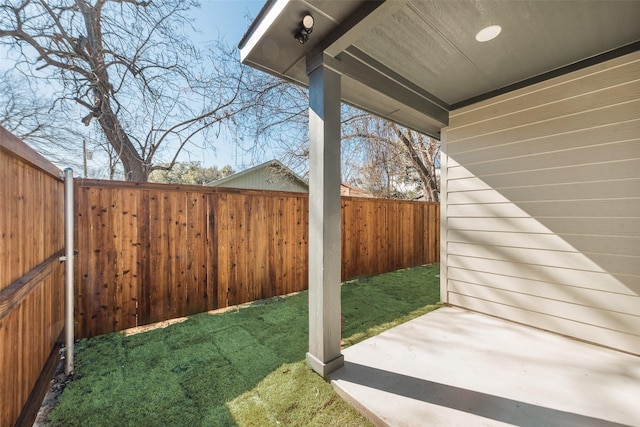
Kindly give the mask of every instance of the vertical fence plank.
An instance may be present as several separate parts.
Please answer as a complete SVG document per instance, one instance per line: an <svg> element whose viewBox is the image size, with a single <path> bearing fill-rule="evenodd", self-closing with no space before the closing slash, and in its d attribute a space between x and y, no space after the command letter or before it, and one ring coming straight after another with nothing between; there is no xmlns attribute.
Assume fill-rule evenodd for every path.
<svg viewBox="0 0 640 427"><path fill-rule="evenodd" d="M222 308L229 305L228 295L229 293L229 285L231 281L231 265L230 254L232 247L231 237L229 231L229 226L230 216L227 198L228 194L221 193L217 195L217 211L213 214L216 218L217 244L217 260L218 274L217 278L218 288L218 306Z"/></svg>
<svg viewBox="0 0 640 427"><path fill-rule="evenodd" d="M309 223L308 214L309 210L308 197L295 197L296 207L295 206L296 215L296 239L297 244L296 251L296 272L295 289L298 290L305 288L308 281L308 268L309 264L308 260L309 256L308 238L309 228Z"/></svg>
<svg viewBox="0 0 640 427"><path fill-rule="evenodd" d="M206 229L206 195L195 192L189 192L187 200L188 204L187 229L186 247L187 279L188 292L187 293L187 312L190 314L201 312L207 310L206 297L206 253L205 249Z"/></svg>
<svg viewBox="0 0 640 427"><path fill-rule="evenodd" d="M254 280L257 292L255 293L261 298L266 298L274 296L273 288L270 284L268 246L268 240L270 232L268 224L268 197L262 196L256 196L255 199L258 203L253 205L257 216L254 217L253 226L256 240L255 249Z"/></svg>
<svg viewBox="0 0 640 427"><path fill-rule="evenodd" d="M169 232L175 233L171 244L173 261L172 265L173 279L167 283L167 287L172 290L175 296L173 302L177 301L177 304L170 304L170 317L180 317L188 312L187 298L189 285L187 274L187 258L185 250L187 239L187 219L188 215L187 194L183 193L170 193L178 203L171 203L172 209L172 220L170 223Z"/></svg>
<svg viewBox="0 0 640 427"><path fill-rule="evenodd" d="M218 206L217 202L218 194L208 194L207 199L206 222L207 220L206 237L206 256L205 261L207 269L206 285L207 299L207 309L211 310L219 308L218 293L218 275L219 271L218 266L218 227L217 218Z"/></svg>
<svg viewBox="0 0 640 427"><path fill-rule="evenodd" d="M150 223L150 234L152 237L150 247L150 277L152 285L150 289L150 322L156 322L168 318L168 309L166 306L170 301L171 296L168 292L166 288L167 277L171 274L167 260L170 255L170 237L166 232L168 217L171 213L166 211L165 195L158 191L152 191L149 206L151 220Z"/></svg>
<svg viewBox="0 0 640 427"><path fill-rule="evenodd" d="M282 231L283 244L282 249L283 253L282 266L283 271L284 293L290 293L295 292L295 241L295 222L294 199L287 197L281 197L282 209Z"/></svg>
<svg viewBox="0 0 640 427"><path fill-rule="evenodd" d="M150 219L151 214L150 209L150 190L141 190L140 195L136 221L138 225L138 252L137 263L139 263L136 290L136 326L150 323L150 319L151 303L150 299L151 287L151 271L150 252L151 242Z"/></svg>
<svg viewBox="0 0 640 427"><path fill-rule="evenodd" d="M86 308L82 305L85 301L84 294L86 290L86 282L88 278L88 268L89 256L79 256L75 264L76 269L74 280L75 285L74 302L74 331L81 336L86 335L85 314ZM90 227L88 223L90 216L86 214L87 208L86 193L86 189L76 185L74 187L74 201L75 205L74 220L76 227L74 231L74 245L79 254L81 254L88 250L89 245L88 240L90 235L89 231ZM86 231L82 234L77 231L81 230Z"/></svg>
<svg viewBox="0 0 640 427"><path fill-rule="evenodd" d="M278 294L277 284L278 282L277 273L278 269L277 265L277 255L275 247L277 232L277 227L275 219L275 213L277 202L275 198L271 197L267 197L265 203L265 231L267 258L267 269L268 269L266 277L268 286L272 287L269 293Z"/></svg>
<svg viewBox="0 0 640 427"><path fill-rule="evenodd" d="M284 206L280 197L274 197L274 203L273 218L274 230L273 234L274 238L274 267L276 271L276 281L275 286L277 294L284 294L287 292L285 271L282 267L284 260L284 251L283 224Z"/></svg>
<svg viewBox="0 0 640 427"><path fill-rule="evenodd" d="M101 229L101 240L104 246L108 248L107 256L103 265L103 272L102 276L103 284L100 293L100 305L97 310L98 314L98 319L102 320L101 328L109 328L117 331L119 326L116 322L117 301L116 299L118 283L117 276L117 267L118 258L117 247L120 240L116 205L116 198L121 189L116 189L113 191L102 191L101 198L104 206L103 221L104 226Z"/></svg>
<svg viewBox="0 0 640 427"><path fill-rule="evenodd" d="M16 278L9 275L10 267L11 263L10 254L11 229L9 228L11 225L10 219L11 209L4 208L0 210L0 242L5 249L1 249L0 264L0 291L11 283ZM11 165L12 161L11 157L4 154L0 149L0 182L5 183L10 182ZM7 205L12 196L7 185L0 185L0 199Z"/></svg>
<svg viewBox="0 0 640 427"><path fill-rule="evenodd" d="M243 269L245 265L245 251L244 253L246 223L244 217L244 213L245 196L241 195L240 197L230 197L227 199L229 211L228 219L229 251L229 267L230 271L227 298L229 306L239 304L244 300L245 291L244 274Z"/></svg>
<svg viewBox="0 0 640 427"><path fill-rule="evenodd" d="M260 256L257 252L257 248L259 237L257 234L259 227L257 223L259 214L259 196L250 196L246 198L244 206L245 220L245 244L244 248L245 260L243 266L244 283L246 284L246 293L244 298L248 300L254 300L261 299L261 287L259 287L259 278L257 269Z"/></svg>
<svg viewBox="0 0 640 427"><path fill-rule="evenodd" d="M140 260L141 250L140 235L141 225L139 219L139 215L142 205L142 200L143 192L127 189L121 193L122 198L122 254L123 262L121 275L124 294L122 300L122 317L121 321L124 327L128 328L137 326L138 304L138 287L140 284L139 278L141 274L141 268Z"/></svg>

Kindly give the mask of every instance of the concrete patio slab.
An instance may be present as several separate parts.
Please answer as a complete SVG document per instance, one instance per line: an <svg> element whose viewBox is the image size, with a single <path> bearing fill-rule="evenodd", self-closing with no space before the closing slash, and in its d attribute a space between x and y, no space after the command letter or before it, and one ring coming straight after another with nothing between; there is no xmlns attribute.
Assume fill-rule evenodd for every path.
<svg viewBox="0 0 640 427"><path fill-rule="evenodd" d="M640 426L640 357L611 350L502 320L452 307L444 307L344 350L345 366L330 376L335 389L378 425L402 426Z"/></svg>

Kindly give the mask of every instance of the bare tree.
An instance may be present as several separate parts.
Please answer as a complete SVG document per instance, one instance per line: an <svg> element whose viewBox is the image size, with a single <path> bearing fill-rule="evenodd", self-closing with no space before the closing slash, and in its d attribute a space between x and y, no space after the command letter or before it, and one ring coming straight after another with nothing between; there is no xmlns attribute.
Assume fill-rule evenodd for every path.
<svg viewBox="0 0 640 427"><path fill-rule="evenodd" d="M395 133L406 149L406 157L408 157L409 163L419 175L423 188L425 199L429 201L439 201L440 187L439 177L437 173L439 168L440 141L408 129L401 129L396 123L387 123Z"/></svg>
<svg viewBox="0 0 640 427"><path fill-rule="evenodd" d="M404 161L399 155L396 145L390 142L389 131L386 123L368 114L360 114L353 117L343 124L343 131L342 140L358 147L358 160L357 173L352 181L375 196L383 198L399 198L403 192L399 191L398 178L402 179L402 173L404 169Z"/></svg>
<svg viewBox="0 0 640 427"><path fill-rule="evenodd" d="M183 30L190 27L186 11L197 4L193 1L173 0L153 1L131 0L10 0L0 5L0 42L19 55L17 68L31 79L43 79L49 82L56 103L73 103L85 110L81 120L86 126L95 120L122 166L126 180L145 181L152 170L172 168L181 152L196 134L210 130L213 125L222 126L223 122L243 107L238 103L242 90L241 68L231 51L220 45L216 46L215 53L208 56L193 46ZM167 164L156 165L154 161L164 151L171 159Z"/></svg>
<svg viewBox="0 0 640 427"><path fill-rule="evenodd" d="M79 160L81 155L78 143L82 141L82 133L66 119L65 113L37 94L37 88L31 86L27 80L18 73L8 71L0 74L0 125L30 145L43 155L62 167L71 166L77 169L81 164Z"/></svg>
<svg viewBox="0 0 640 427"><path fill-rule="evenodd" d="M223 166L220 170L217 166L207 167L202 167L200 162L191 161L185 162L177 162L171 170L156 170L151 173L149 177L150 182L173 184L204 185L233 174L234 172L230 165Z"/></svg>
<svg viewBox="0 0 640 427"><path fill-rule="evenodd" d="M342 141L353 141L360 147L361 171L360 179L367 183L368 190L381 197L404 198L413 198L421 196L430 201L439 201L439 180L438 176L440 141L391 122L368 114L360 114L343 123ZM413 188L417 183L422 191L416 193Z"/></svg>
<svg viewBox="0 0 640 427"><path fill-rule="evenodd" d="M277 158L304 178L308 173L309 139L308 133L309 101L307 89L254 69L246 69L244 75L245 87L252 91L250 95L253 102L237 119L235 130L245 144L245 151L253 157L255 162L263 162L270 159L264 157L267 151L274 153ZM346 180L357 175L360 158L360 149L354 140L342 140L342 177ZM343 126L355 118L367 115L345 104L342 109Z"/></svg>
<svg viewBox="0 0 640 427"><path fill-rule="evenodd" d="M423 196L428 200L437 200L439 192L439 180L437 175L439 146L439 141L344 104L341 111L342 123L341 151L342 157L342 180L359 185L366 183L367 189L380 197L409 198ZM307 173L309 152L308 137L308 93L306 89L254 70L246 70L244 77L247 82L246 86L252 88L255 102L242 114L243 120L238 122L237 131L250 140L249 149L256 150L268 146L283 163L303 176Z"/></svg>
<svg viewBox="0 0 640 427"><path fill-rule="evenodd" d="M307 172L308 152L308 92L306 88L298 86L254 69L246 68L243 74L245 94L251 101L250 106L234 118L234 129L243 143L245 152L252 157L253 163L261 163L271 158L264 158L266 151L274 152L280 161L304 176Z"/></svg>

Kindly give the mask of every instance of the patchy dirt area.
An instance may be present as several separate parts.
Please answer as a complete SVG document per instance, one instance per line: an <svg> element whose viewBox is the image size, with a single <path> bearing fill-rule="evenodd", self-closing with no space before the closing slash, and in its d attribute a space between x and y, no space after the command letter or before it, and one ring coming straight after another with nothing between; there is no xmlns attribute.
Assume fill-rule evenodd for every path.
<svg viewBox="0 0 640 427"><path fill-rule="evenodd" d="M54 376L50 383L49 388L38 412L37 417L33 425L35 427L44 427L50 425L48 418L50 412L57 403L60 395L68 383L72 380L72 376L65 375L64 370L64 358L58 364L55 371Z"/></svg>

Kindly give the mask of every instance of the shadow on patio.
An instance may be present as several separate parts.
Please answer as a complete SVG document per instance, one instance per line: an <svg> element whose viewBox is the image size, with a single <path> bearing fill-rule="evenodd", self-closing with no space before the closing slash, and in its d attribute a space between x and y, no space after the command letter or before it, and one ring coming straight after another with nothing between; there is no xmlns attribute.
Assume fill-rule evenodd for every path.
<svg viewBox="0 0 640 427"><path fill-rule="evenodd" d="M640 392L640 361L637 357L490 317L447 306L344 350L345 367L330 376L335 389L379 425L441 425L600 426L640 425L640 407L636 404Z"/></svg>

